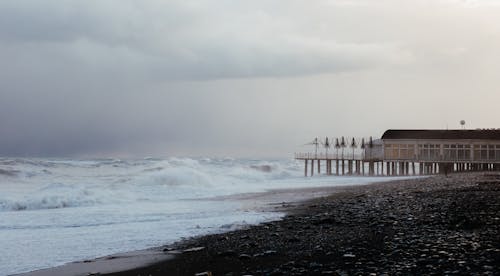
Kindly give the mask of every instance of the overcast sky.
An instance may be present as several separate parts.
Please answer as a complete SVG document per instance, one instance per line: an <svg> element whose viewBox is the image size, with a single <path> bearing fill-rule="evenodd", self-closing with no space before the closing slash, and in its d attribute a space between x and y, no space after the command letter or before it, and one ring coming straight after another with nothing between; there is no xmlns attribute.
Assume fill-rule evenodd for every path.
<svg viewBox="0 0 500 276"><path fill-rule="evenodd" d="M459 128L459 121L465 119L469 128L500 128L500 7L495 0L442 0L422 1L412 0L257 0L245 1L223 0L81 0L1 0L0 8L0 156L190 156L291 157L294 151L308 150L299 146L318 136L379 137L387 128Z"/></svg>

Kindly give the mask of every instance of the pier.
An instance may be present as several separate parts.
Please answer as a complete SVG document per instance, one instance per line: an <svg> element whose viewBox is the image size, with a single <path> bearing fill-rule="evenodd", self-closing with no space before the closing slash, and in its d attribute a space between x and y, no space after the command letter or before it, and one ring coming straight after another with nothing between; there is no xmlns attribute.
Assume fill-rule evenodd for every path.
<svg viewBox="0 0 500 276"><path fill-rule="evenodd" d="M315 146L315 152L295 153L295 160L304 160L304 176L312 176L316 174L337 175L399 176L445 174L456 172L479 171L500 171L500 129L488 129L486 130L387 130L381 138L374 141L370 138L369 143L362 139L359 148L356 139L352 138L349 151L344 138L337 138L334 147L337 153L329 153L328 150L332 145L327 137L322 143L317 138L310 144ZM325 153L317 152L320 145L325 149Z"/></svg>

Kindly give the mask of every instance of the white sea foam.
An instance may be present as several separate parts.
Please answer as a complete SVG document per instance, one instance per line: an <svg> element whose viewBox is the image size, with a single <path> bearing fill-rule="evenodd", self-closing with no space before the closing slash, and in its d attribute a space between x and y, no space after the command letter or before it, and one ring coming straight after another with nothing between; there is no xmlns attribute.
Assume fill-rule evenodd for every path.
<svg viewBox="0 0 500 276"><path fill-rule="evenodd" d="M10 257L0 259L0 275L18 273L57 265L68 262L101 256L118 252L141 249L173 242L183 237L230 230L240 226L279 218L282 214L257 212L243 208L241 202L226 200L222 201L206 200L213 197L252 192L259 192L271 189L345 185L367 183L374 179L354 177L325 177L303 178L301 164L291 160L249 160L202 158L198 159L182 158L157 159L148 158L137 160L118 160L114 159L88 160L0 159L0 245L1 255Z"/></svg>

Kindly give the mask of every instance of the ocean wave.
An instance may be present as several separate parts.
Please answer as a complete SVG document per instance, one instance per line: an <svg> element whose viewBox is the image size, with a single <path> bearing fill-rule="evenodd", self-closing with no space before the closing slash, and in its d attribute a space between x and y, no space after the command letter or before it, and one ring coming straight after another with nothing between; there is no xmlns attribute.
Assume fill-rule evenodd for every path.
<svg viewBox="0 0 500 276"><path fill-rule="evenodd" d="M19 172L20 172L19 170L9 169L4 169L0 168L0 175L11 177L15 177L18 176Z"/></svg>
<svg viewBox="0 0 500 276"><path fill-rule="evenodd" d="M213 178L208 174L202 171L191 168L185 167L172 167L168 168L157 168L149 173L140 178L143 185L158 185L166 187L208 187L213 186Z"/></svg>
<svg viewBox="0 0 500 276"><path fill-rule="evenodd" d="M244 160L224 158L169 158L167 159L148 159L126 160L112 159L76 160L0 159L0 164L11 164L0 169L0 211L14 211L65 208L106 204L124 204L140 201L163 201L173 199L190 199L223 195L257 189L256 187L266 187L269 180L288 178L300 174L296 164L287 160L268 161L256 160Z"/></svg>
<svg viewBox="0 0 500 276"><path fill-rule="evenodd" d="M111 193L102 190L97 193L91 189L75 185L59 183L51 183L29 193L21 194L17 193L9 197L2 196L0 199L0 211L21 211L28 210L51 209L69 208L83 206L89 206L106 203L111 201L111 199L107 199Z"/></svg>
<svg viewBox="0 0 500 276"><path fill-rule="evenodd" d="M94 205L98 202L94 199L84 198L75 198L64 196L59 196L53 195L51 196L46 196L16 200L0 199L0 210L5 211L20 211L29 210L52 209L67 208L71 207L84 206Z"/></svg>

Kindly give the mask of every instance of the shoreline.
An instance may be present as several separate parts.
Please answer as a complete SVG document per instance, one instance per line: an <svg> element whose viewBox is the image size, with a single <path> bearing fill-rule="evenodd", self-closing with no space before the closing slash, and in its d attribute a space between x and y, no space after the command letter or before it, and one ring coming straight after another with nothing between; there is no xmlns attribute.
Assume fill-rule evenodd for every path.
<svg viewBox="0 0 500 276"><path fill-rule="evenodd" d="M183 253L185 249L181 250L164 251L165 245L127 252L121 252L90 259L76 261L52 267L16 274L12 274L12 276L78 276L80 275L116 273L142 268L172 259ZM368 184L312 187L302 188L272 189L262 192L245 193L223 196L219 196L201 199L205 201L236 201L241 203L241 210L255 211L265 213L281 213L283 218L288 212L303 202L335 193L343 191L352 187L371 185L372 183ZM194 239L209 235L214 235L241 230L239 229L223 231L220 233L209 233L198 236L189 237L180 241ZM242 226L243 229L268 222L264 221L253 226L253 224ZM186 199L186 201L191 201L191 199Z"/></svg>
<svg viewBox="0 0 500 276"><path fill-rule="evenodd" d="M226 233L196 237L164 247L165 253L193 249L175 256L175 258L145 267L106 275L120 276L139 275L222 275L344 275L393 274L408 275L435 274L464 275L468 274L499 275L500 271L500 187L500 173L485 172L392 181L352 187L332 195L301 202L292 207L282 220L265 223Z"/></svg>
<svg viewBox="0 0 500 276"><path fill-rule="evenodd" d="M361 185L296 189L285 189L282 193L302 192L317 193L319 197L303 201L281 202L268 206L265 211L285 212L283 219L250 226L238 230L189 238L173 244L146 250L158 259L150 258L132 267L125 257L121 266L117 265L114 273L105 262L86 261L85 265L100 264L79 273L59 267L22 274L32 276L63 275L87 275L98 273L94 275L190 275L207 272L217 275L265 274L282 275L315 274L319 275L382 274L431 274L435 272L452 274L481 273L496 275L500 272L500 240L491 238L499 233L500 208L496 205L482 219L490 222L481 222L477 230L468 214L462 226L441 228L441 222L420 215L394 212L413 208L409 203L418 203L414 198L422 197L426 206L441 209L455 201L449 198L459 191L465 195L476 192L478 187L493 192L491 196L500 199L500 173L471 173L465 174L454 174L447 178L442 176L397 180ZM433 245L434 238L445 239L460 237L464 247L478 246L476 231L485 231L483 225L488 225L486 229L489 245L486 257L479 258L481 266L468 264L472 257L455 258L453 252L446 252L449 243L438 251L439 245ZM276 199L276 190L263 193L242 194L228 197L247 201ZM441 265L443 252L450 254L450 260L458 270ZM423 249L419 241L425 241L433 247ZM406 247L399 244L403 239L411 242ZM419 226L410 231L407 226L415 223ZM389 254L388 250L398 252L399 257ZM443 205L434 206L436 199ZM481 197L485 203L492 199ZM110 261L109 256L98 259ZM478 213L485 208L476 208ZM422 222L431 226L422 227ZM420 238L417 233L424 230ZM457 216L464 215L464 209ZM408 260L402 257L412 255ZM43 271L47 274L37 274Z"/></svg>

